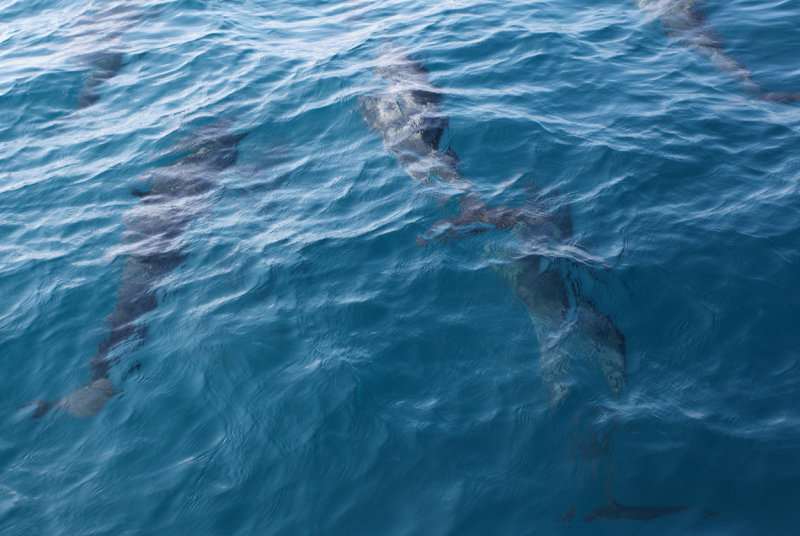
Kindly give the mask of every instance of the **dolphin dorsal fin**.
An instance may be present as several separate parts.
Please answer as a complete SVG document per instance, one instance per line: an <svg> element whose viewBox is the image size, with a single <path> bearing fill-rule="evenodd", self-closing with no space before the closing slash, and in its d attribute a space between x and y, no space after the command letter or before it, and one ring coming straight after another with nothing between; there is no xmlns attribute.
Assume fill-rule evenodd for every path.
<svg viewBox="0 0 800 536"><path fill-rule="evenodd" d="M144 191L138 188L133 188L135 189L131 190L131 194L141 199L146 197L150 195L152 191Z"/></svg>
<svg viewBox="0 0 800 536"><path fill-rule="evenodd" d="M448 146L443 153L447 157L452 159L455 163L458 163L460 159L456 152L454 151L450 145L448 145Z"/></svg>

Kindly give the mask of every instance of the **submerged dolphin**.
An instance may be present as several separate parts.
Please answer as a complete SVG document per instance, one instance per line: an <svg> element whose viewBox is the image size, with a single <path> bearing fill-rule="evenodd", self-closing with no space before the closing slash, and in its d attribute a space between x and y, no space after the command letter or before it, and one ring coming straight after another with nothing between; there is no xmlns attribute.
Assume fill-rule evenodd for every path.
<svg viewBox="0 0 800 536"><path fill-rule="evenodd" d="M703 508L695 507L653 507L631 506L626 505L616 502L608 495L608 503L592 511L584 517L583 522L608 522L621 519L640 520L650 520L665 516L672 515L683 511L696 510L702 512L704 519L717 514Z"/></svg>
<svg viewBox="0 0 800 536"><path fill-rule="evenodd" d="M576 365L584 363L600 371L610 392L616 397L625 389L626 349L625 338L609 316L598 310L595 305L581 294L566 275L565 269L582 261L568 251L556 254L558 245L571 239L572 225L566 207L545 215L535 227L520 221L513 230L519 240L529 247L543 252L508 257L507 253L499 255L508 262L500 270L511 285L515 295L526 307L539 342L542 379L546 389L550 406L556 408L570 392L576 375Z"/></svg>
<svg viewBox="0 0 800 536"><path fill-rule="evenodd" d="M84 84L77 101L77 105L78 109L87 107L97 102L100 97L98 90L99 86L117 75L121 69L123 64L123 55L121 52L112 50L106 50L89 55L83 59L92 67L89 72L84 75Z"/></svg>
<svg viewBox="0 0 800 536"><path fill-rule="evenodd" d="M518 221L536 221L535 215L523 210L506 207L489 208L475 192L472 183L458 171L458 156L450 149L443 151L439 148L440 138L450 122L439 106L443 100L440 89L429 81L427 69L411 58L401 49L387 44L378 57L374 71L383 81L383 88L375 94L359 97L359 107L369 127L382 137L385 149L396 155L400 166L417 182L439 190L446 201L452 195L458 195L461 217L447 221L447 229L435 238L440 240L487 230L482 224L504 229Z"/></svg>
<svg viewBox="0 0 800 536"><path fill-rule="evenodd" d="M89 362L92 372L92 380L55 402L36 400L33 418L41 417L54 407L79 417L86 417L98 413L115 393L108 372L120 358L111 356L112 350L127 340L146 337L147 327L136 323L143 315L157 307L156 288L163 278L183 262L187 255L179 237L189 223L203 212L205 205L202 196L212 188L220 171L234 164L238 154L238 143L244 136L229 133L222 125L215 125L205 130L184 148L187 154L171 165L155 172L150 181L148 191L133 190L142 201L125 218L124 244L130 251L126 260L113 312L109 316L109 334L99 345L97 353Z"/></svg>
<svg viewBox="0 0 800 536"><path fill-rule="evenodd" d="M116 76L122 68L124 55L120 47L120 38L125 32L151 16L138 0L117 1L111 5L83 17L74 24L72 36L79 41L71 46L75 48L83 48L81 41L90 40L89 46L94 48L98 42L102 43L101 48L79 57L80 63L89 66L89 71L84 75L83 86L78 96L77 105L79 109L90 106L98 101L100 97L98 90L101 85Z"/></svg>
<svg viewBox="0 0 800 536"><path fill-rule="evenodd" d="M434 187L441 183L444 191L459 193L460 216L438 223L429 233L428 239L418 240L421 245L427 245L429 239L443 241L487 230L483 224L499 228L515 227L515 231L525 241L534 238L552 242L562 242L571 236L571 221L562 214L549 214L545 211L510 207L488 207L475 192L473 186L457 169L457 158L451 150L439 151L439 141L449 121L439 106L443 99L437 87L429 82L427 70L399 49L389 46L380 54L374 71L384 80L384 87L378 94L359 98L359 106L369 127L382 137L386 149L396 155L400 164L415 181ZM568 282L546 255L529 255L513 261L505 271L517 296L525 305L534 325L541 349L542 374L552 406L556 406L570 390L573 360L577 358L586 359L602 371L612 392L617 396L625 387L625 339L610 319L579 294L568 292Z"/></svg>
<svg viewBox="0 0 800 536"><path fill-rule="evenodd" d="M800 102L800 92L765 92L762 87L751 79L751 73L738 60L724 52L722 39L707 22L707 16L700 7L704 0L635 0L637 6L644 11L650 13L659 18L666 34L681 44L691 48L711 60L719 70L727 73L742 83L744 90L757 95L759 99L783 103Z"/></svg>
<svg viewBox="0 0 800 536"><path fill-rule="evenodd" d="M428 80L428 72L425 68L398 49L387 44L378 58L373 71L384 81L384 87L378 94L359 97L359 106L369 127L382 137L386 149L396 155L400 164L416 182L431 185L437 180L454 185L463 190L472 187L456 168L457 159L453 153L439 151L440 138L450 122L439 107L443 97L438 88Z"/></svg>

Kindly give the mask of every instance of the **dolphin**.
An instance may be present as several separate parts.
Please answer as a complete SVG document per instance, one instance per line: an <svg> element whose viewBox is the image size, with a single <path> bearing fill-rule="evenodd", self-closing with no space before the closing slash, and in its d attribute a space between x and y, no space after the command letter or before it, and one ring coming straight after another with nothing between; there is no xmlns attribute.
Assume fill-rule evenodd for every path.
<svg viewBox="0 0 800 536"><path fill-rule="evenodd" d="M470 181L459 172L457 155L451 150L440 151L439 142L449 122L441 107L443 99L440 89L429 81L428 71L401 49L388 44L379 55L374 71L383 81L383 88L375 94L361 97L358 105L370 129L381 136L386 150L396 155L401 167L418 183L458 194L459 216L441 221L416 242L426 246L433 240L443 242L495 228L512 229L525 242L564 243L571 235L571 219L562 212L552 213L543 209L524 207L490 207L482 201ZM584 358L602 371L612 392L617 395L625 388L625 339L609 317L597 310L591 302L568 289L568 281L551 261L552 256L542 253L514 259L504 271L518 297L526 307L533 323L541 349L542 375L552 407L556 407L570 391L573 359ZM583 261L583 256L563 253L561 257Z"/></svg>
<svg viewBox="0 0 800 536"><path fill-rule="evenodd" d="M358 103L364 117L370 128L382 137L386 149L396 155L400 164L415 181L425 184L432 184L436 178L446 183L466 187L470 186L457 170L455 157L439 150L439 142L444 131L448 126L449 120L440 107L443 97L438 87L429 82L427 69L408 56L402 50L386 44L377 60L373 72L385 82L384 89L374 95L361 96Z"/></svg>
<svg viewBox="0 0 800 536"><path fill-rule="evenodd" d="M145 191L135 189L132 193L142 201L126 215L123 242L128 251L114 309L108 317L109 332L99 345L96 355L89 361L92 377L90 381L55 402L38 400L28 405L36 405L32 416L39 419L54 407L78 417L87 417L98 413L107 401L116 394L109 377L110 369L119 361L119 357L112 357L112 350L128 340L144 340L148 327L137 322L143 315L155 309L158 303L156 292L158 284L187 257L186 249L180 240L180 235L189 223L201 214L204 208L203 195L213 187L219 172L235 163L238 153L238 143L247 134L233 134L228 132L225 123L221 122L205 129L181 149L187 153L172 164L156 171L149 181L149 188Z"/></svg>
<svg viewBox="0 0 800 536"><path fill-rule="evenodd" d="M83 86L78 96L77 109L85 108L97 102L100 98L99 87L107 81L117 76L123 66L124 55L120 47L120 38L127 31L153 15L136 0L115 2L106 8L85 16L78 20L73 27L72 37L78 39L78 43L71 45L76 48L82 48L81 40L90 40L90 46L95 46L98 41L102 43L102 48L78 57L80 63L89 67L89 71L84 75Z"/></svg>
<svg viewBox="0 0 800 536"><path fill-rule="evenodd" d="M383 83L383 88L375 94L360 96L358 106L370 129L382 137L385 149L396 156L400 165L414 181L440 191L442 200L446 202L453 194L458 195L461 217L440 222L429 234L428 240L420 238L419 243L424 246L432 239L443 241L465 235L488 230L485 225L502 229L509 227L516 221L536 222L536 215L523 210L506 207L488 207L476 193L473 184L458 171L458 157L452 149L441 150L439 144L443 133L449 124L449 119L441 109L443 98L440 88L429 81L428 70L399 47L388 44L380 52L373 70Z"/></svg>
<svg viewBox="0 0 800 536"><path fill-rule="evenodd" d="M77 106L79 109L88 107L98 101L100 97L98 90L99 86L117 75L121 69L123 64L123 53L113 50L104 50L87 56L83 59L91 66L91 70L84 75L84 84L77 101Z"/></svg>
<svg viewBox="0 0 800 536"><path fill-rule="evenodd" d="M736 59L725 52L722 39L708 23L707 16L700 6L705 0L635 0L636 5L642 10L660 19L666 34L680 44L691 48L707 58L721 71L740 81L744 91L755 95L757 99L782 103L800 102L800 92L767 92L757 83L751 79L751 72Z"/></svg>
<svg viewBox="0 0 800 536"><path fill-rule="evenodd" d="M630 506L619 503L609 497L606 504L592 511L583 518L583 522L608 522L621 519L640 520L650 520L661 517L675 514L683 511L696 510L702 512L703 518L707 518L716 515L716 513L697 507L652 507Z"/></svg>
<svg viewBox="0 0 800 536"><path fill-rule="evenodd" d="M506 262L499 270L510 284L517 299L525 306L534 328L540 348L541 374L551 409L558 407L571 391L575 376L575 363L585 363L600 371L611 394L617 398L626 388L626 345L624 336L609 316L601 312L590 300L583 296L566 275L565 266L582 265L583 261L568 250L559 251L558 245L572 238L572 226L567 207L562 207L541 218L535 226L521 221L514 225L513 234L533 252L524 254L500 252L498 256Z"/></svg>

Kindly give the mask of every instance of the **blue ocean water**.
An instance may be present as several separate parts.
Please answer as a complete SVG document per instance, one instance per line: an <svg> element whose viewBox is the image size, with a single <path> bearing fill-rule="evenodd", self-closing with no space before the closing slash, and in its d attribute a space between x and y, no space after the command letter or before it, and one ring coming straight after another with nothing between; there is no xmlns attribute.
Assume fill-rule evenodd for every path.
<svg viewBox="0 0 800 536"><path fill-rule="evenodd" d="M453 1L389 0L376 2L8 0L0 8L0 399L0 533L13 535L132 534L796 534L800 507L800 296L800 104L763 100L708 52L734 57L765 92L800 92L800 0L707 2L698 21L719 40L711 47L689 43L664 26L664 10L640 9L634 1ZM424 66L448 125L439 143L487 206L524 207L544 198L569 211L573 235L554 250L537 250L512 229L494 229L421 248L417 239L459 207L443 200L447 186L417 184L365 118L359 99L382 92L378 57L388 45ZM533 253L560 267L572 293L604 314L626 338L625 390L614 395L591 364L576 365L571 392L555 406L549 398L535 326L507 278L514 256ZM119 310L138 328L103 359L115 394L93 415L78 419L59 400L91 383L99 362L88 363L114 334ZM608 502L607 495L624 505L693 508L653 519L586 523L581 519ZM162 177L202 178L203 191L150 203ZM150 240L167 233L166 264L144 263L137 231ZM40 419L25 405L38 399L57 403ZM221 144L232 151L223 164L216 158Z"/></svg>

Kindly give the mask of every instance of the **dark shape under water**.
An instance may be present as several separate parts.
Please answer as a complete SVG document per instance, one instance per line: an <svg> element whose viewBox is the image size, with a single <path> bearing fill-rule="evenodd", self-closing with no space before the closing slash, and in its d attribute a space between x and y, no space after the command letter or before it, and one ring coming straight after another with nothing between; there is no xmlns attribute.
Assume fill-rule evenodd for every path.
<svg viewBox="0 0 800 536"><path fill-rule="evenodd" d="M112 356L112 350L124 342L135 339L143 339L147 333L147 326L136 323L142 316L157 307L156 288L163 278L182 263L188 254L179 237L187 225L204 211L206 205L202 196L212 188L220 171L234 164L238 153L238 142L245 136L230 134L223 124L216 124L202 131L184 149L187 154L171 165L156 171L150 180L148 192L133 190L142 202L125 217L124 245L132 251L127 256L113 312L109 316L109 334L99 345L96 355L89 361L92 372L91 381L55 402L36 401L33 417L41 417L54 407L80 417L95 415L115 393L109 377L110 370L120 358Z"/></svg>
<svg viewBox="0 0 800 536"><path fill-rule="evenodd" d="M362 96L359 100L359 106L369 127L382 137L386 149L396 155L401 166L417 182L433 188L441 185L442 199L447 200L452 195L457 195L461 216L438 223L420 243L424 245L430 240L443 241L488 230L483 224L502 229L521 221L536 222L536 215L522 209L507 207L488 207L477 195L471 182L457 170L458 156L450 149L443 151L439 148L440 140L450 121L440 108L443 97L439 88L428 80L428 71L399 48L387 44L381 52L374 71L384 82L384 88L374 95Z"/></svg>
<svg viewBox="0 0 800 536"><path fill-rule="evenodd" d="M456 170L457 158L454 154L438 150L440 139L449 122L439 106L443 99L438 87L429 82L427 70L399 49L387 44L377 60L374 71L386 85L377 94L359 97L359 106L370 128L382 137L386 149L396 155L401 166L418 183L432 185L439 181L463 191L471 189L471 184Z"/></svg>
<svg viewBox="0 0 800 536"><path fill-rule="evenodd" d="M548 243L563 242L571 237L571 220L564 212L550 213L544 210L508 207L488 207L475 192L473 185L457 169L457 158L452 151L439 151L439 141L449 121L440 106L442 98L438 88L429 82L427 70L399 49L388 45L379 57L375 71L384 80L384 89L374 95L362 97L358 104L371 129L381 135L386 149L396 155L401 165L415 181L433 187L443 182L442 191L457 193L460 212L458 217L440 222L419 243L426 246L430 240L445 241L488 230L485 225L500 228L514 227L523 242L541 240ZM535 328L541 349L542 374L552 406L556 406L570 391L573 358L586 359L602 371L611 390L616 396L624 389L625 351L624 338L612 321L581 296L568 290L568 282L546 254L511 259L505 271L517 296L525 305Z"/></svg>
<svg viewBox="0 0 800 536"><path fill-rule="evenodd" d="M575 517L577 513L577 509L576 504L573 503L564 514L560 515L556 520L558 522L570 523Z"/></svg>
<svg viewBox="0 0 800 536"><path fill-rule="evenodd" d="M501 253L500 258L507 262L500 270L512 286L515 296L524 304L535 330L539 345L541 374L551 408L558 406L571 391L577 373L576 364L587 364L601 372L612 395L617 396L625 389L626 349L624 336L609 316L599 311L593 303L581 294L568 277L568 270L583 261L567 250L559 252L558 246L571 240L572 224L566 207L562 207L542 217L542 221L533 226L523 222L517 224L513 231L526 248L543 252L521 255Z"/></svg>
<svg viewBox="0 0 800 536"><path fill-rule="evenodd" d="M644 11L652 13L659 18L666 33L677 42L694 50L711 60L720 71L725 72L741 82L745 91L756 95L757 99L781 103L800 102L800 92L765 92L762 87L751 79L751 73L736 59L725 52L722 39L708 23L706 14L699 6L704 0L635 0L638 7Z"/></svg>
<svg viewBox="0 0 800 536"><path fill-rule="evenodd" d="M77 105L79 109L94 105L100 98L99 87L114 77L122 70L124 56L122 49L123 45L120 38L127 31L158 13L158 8L149 7L138 0L117 0L106 4L99 4L98 8L90 7L90 12L80 18L71 29L71 36L78 41L71 45L76 49L95 51L78 57L80 63L89 67L89 71L85 74L83 87L78 96Z"/></svg>
<svg viewBox="0 0 800 536"><path fill-rule="evenodd" d="M123 64L123 55L121 52L109 51L103 51L91 55L86 58L87 63L91 66L91 70L85 75L83 88L80 93L78 98L77 105L79 109L87 107L93 104L99 100L100 96L98 92L98 87L118 74Z"/></svg>
<svg viewBox="0 0 800 536"><path fill-rule="evenodd" d="M618 503L610 498L608 503L594 510L585 516L583 522L608 522L621 519L640 520L644 521L675 514L683 511L696 510L702 512L704 518L710 517L716 514L702 508L692 507L652 507L630 506Z"/></svg>

